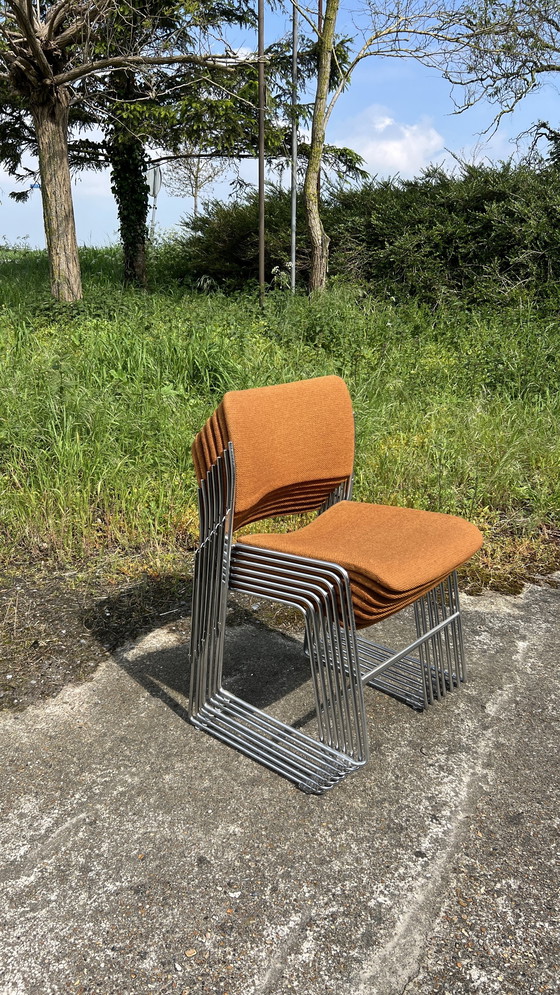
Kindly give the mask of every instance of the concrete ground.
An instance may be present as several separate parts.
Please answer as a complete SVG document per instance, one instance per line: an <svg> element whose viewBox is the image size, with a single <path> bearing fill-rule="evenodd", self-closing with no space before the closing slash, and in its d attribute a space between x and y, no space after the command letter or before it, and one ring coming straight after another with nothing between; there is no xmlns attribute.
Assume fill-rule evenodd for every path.
<svg viewBox="0 0 560 995"><path fill-rule="evenodd" d="M366 688L372 751L371 763L322 797L311 796L190 726L185 718L186 646L170 629L158 630L106 661L88 684L66 688L57 698L0 718L3 823L0 832L0 995L178 993L224 995L398 995L559 993L558 904L558 666L560 651L560 591L551 587L528 587L522 596L463 597L465 638L470 668L470 684L422 714ZM258 703L296 718L308 714L312 698L299 641L247 624L231 629L228 638L230 684L238 691L248 682ZM406 621L391 620L392 635L398 640Z"/></svg>

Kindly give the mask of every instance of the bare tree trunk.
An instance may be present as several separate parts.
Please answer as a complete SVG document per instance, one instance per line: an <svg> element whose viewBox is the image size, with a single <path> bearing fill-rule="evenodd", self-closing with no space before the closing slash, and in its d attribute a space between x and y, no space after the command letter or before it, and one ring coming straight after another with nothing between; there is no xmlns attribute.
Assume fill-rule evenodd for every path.
<svg viewBox="0 0 560 995"><path fill-rule="evenodd" d="M81 276L74 216L67 144L68 124L68 93L61 88L56 91L55 99L46 103L35 103L32 108L38 146L44 226L49 259L52 293L55 298L65 301L75 301L82 298Z"/></svg>
<svg viewBox="0 0 560 995"><path fill-rule="evenodd" d="M318 187L322 156L325 138L327 102L335 28L339 5L339 0L327 0L321 35L319 39L319 61L317 77L317 88L314 106L309 157L304 186L304 195L308 227L311 246L309 284L309 293L325 288L328 265L328 253L330 240L325 231L320 216Z"/></svg>

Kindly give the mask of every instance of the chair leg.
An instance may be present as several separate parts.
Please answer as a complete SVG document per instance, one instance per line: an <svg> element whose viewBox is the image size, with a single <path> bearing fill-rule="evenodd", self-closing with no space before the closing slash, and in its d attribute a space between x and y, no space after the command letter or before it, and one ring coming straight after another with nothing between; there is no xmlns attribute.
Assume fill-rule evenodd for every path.
<svg viewBox="0 0 560 995"><path fill-rule="evenodd" d="M231 544L233 493L233 453L228 449L213 465L199 488L199 506L202 540L195 555L191 641L191 673L189 707L189 718L196 725L196 717L206 701L221 687L227 601L227 580L231 551Z"/></svg>
<svg viewBox="0 0 560 995"><path fill-rule="evenodd" d="M396 654L394 650L359 637L358 644L361 670L364 675L364 683L371 687L407 704L418 711L422 711L428 703L425 676L425 670L422 660L410 653ZM400 658L394 662L390 662L397 654ZM372 676L371 670L376 671Z"/></svg>
<svg viewBox="0 0 560 995"><path fill-rule="evenodd" d="M462 633L458 589L456 572L453 572L449 577L426 595L415 604L415 618L417 635L422 637L437 627L437 631L428 637L419 648L419 654L423 669L428 701L438 700L467 680Z"/></svg>
<svg viewBox="0 0 560 995"><path fill-rule="evenodd" d="M360 638L358 642L362 674L365 683L408 704L417 710L422 710L467 680L466 675L456 572L414 603L415 624L417 640L398 655L388 648Z"/></svg>
<svg viewBox="0 0 560 995"><path fill-rule="evenodd" d="M238 544L233 550L230 577L230 589L292 605L304 613L320 740L315 739L278 720L221 687L222 646L216 639L211 610L207 611L207 638L201 640L193 628L192 671L193 705L190 715L193 724L289 779L306 792L321 794L348 774L362 766L369 757L362 686L352 636L338 622L338 603L349 597L340 568L330 569L328 564L318 568L306 561L299 561ZM218 663L211 664L215 652L221 654Z"/></svg>
<svg viewBox="0 0 560 995"><path fill-rule="evenodd" d="M225 613L227 597L227 586L223 583L216 563L223 537L212 536L207 544L200 547L195 557L194 587L191 641L191 677L189 707L189 717L193 722L203 703L221 687L225 628Z"/></svg>

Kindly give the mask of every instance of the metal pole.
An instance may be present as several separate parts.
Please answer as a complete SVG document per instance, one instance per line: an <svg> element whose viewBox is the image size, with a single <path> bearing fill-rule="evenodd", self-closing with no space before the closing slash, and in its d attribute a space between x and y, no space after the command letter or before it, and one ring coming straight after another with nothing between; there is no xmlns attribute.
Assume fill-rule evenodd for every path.
<svg viewBox="0 0 560 995"><path fill-rule="evenodd" d="M264 199L265 187L264 159L265 145L265 96L264 53L264 0L258 0L258 189L259 211L259 231L258 235L259 247L259 295L261 307L264 303L265 279L265 206Z"/></svg>
<svg viewBox="0 0 560 995"><path fill-rule="evenodd" d="M296 263L297 189L298 147L298 132L297 109L298 92L297 81L298 21L297 9L294 3L292 22L292 166L291 189L291 289L295 294L296 272Z"/></svg>

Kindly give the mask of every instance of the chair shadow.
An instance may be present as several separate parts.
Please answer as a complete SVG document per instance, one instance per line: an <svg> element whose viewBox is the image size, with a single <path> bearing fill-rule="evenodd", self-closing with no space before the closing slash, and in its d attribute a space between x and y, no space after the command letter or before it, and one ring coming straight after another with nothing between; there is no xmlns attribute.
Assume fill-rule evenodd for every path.
<svg viewBox="0 0 560 995"><path fill-rule="evenodd" d="M189 646L192 596L191 577L178 574L169 574L160 577L149 578L96 602L83 612L83 622L92 635L128 674L149 693L163 702L183 719L187 721L190 674ZM234 597L228 603L223 683L226 688L264 711L310 681L309 663L304 655L302 641L275 628L260 616L263 606L273 602L260 602L258 611L245 599ZM311 688L308 701L311 708L292 723L296 728L306 725L315 715Z"/></svg>

